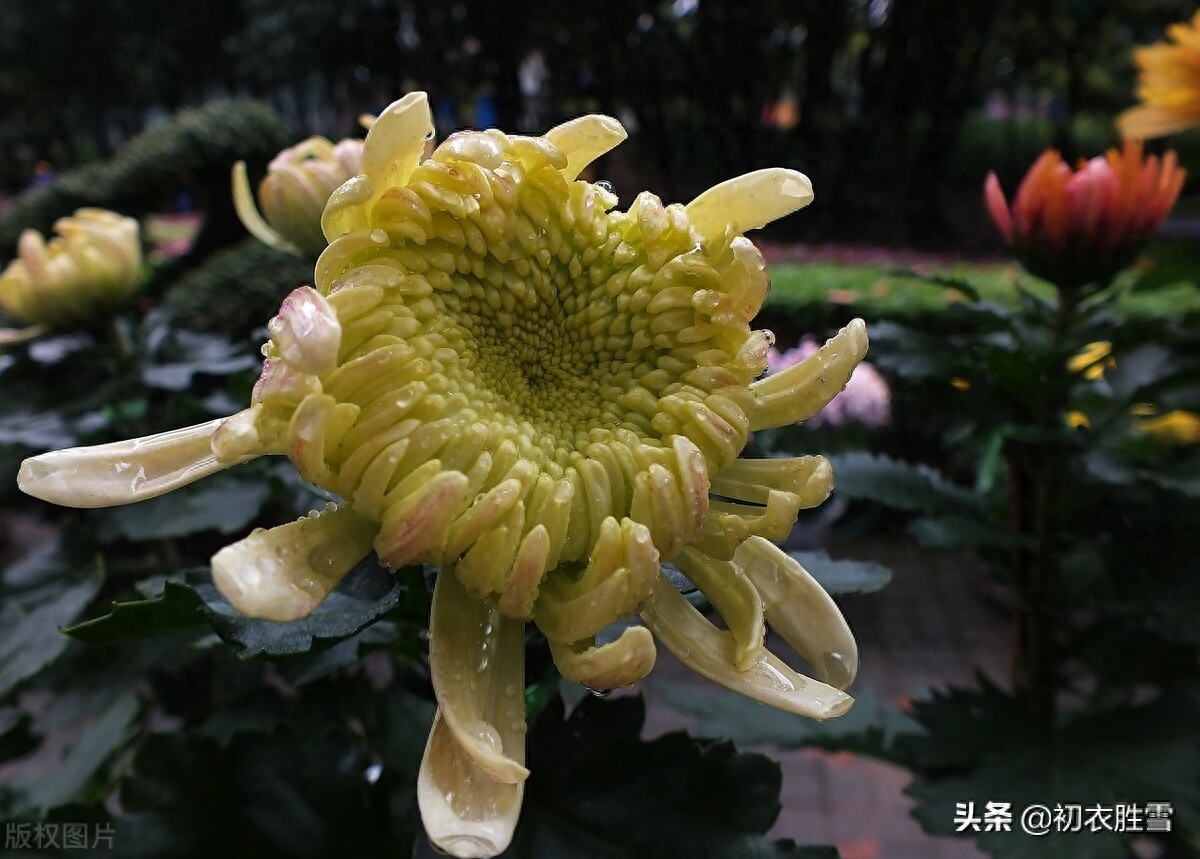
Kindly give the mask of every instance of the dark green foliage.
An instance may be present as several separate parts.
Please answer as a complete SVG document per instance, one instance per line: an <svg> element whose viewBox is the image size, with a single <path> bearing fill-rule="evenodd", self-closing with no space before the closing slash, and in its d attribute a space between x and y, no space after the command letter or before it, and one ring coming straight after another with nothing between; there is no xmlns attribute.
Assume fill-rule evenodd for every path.
<svg viewBox="0 0 1200 859"><path fill-rule="evenodd" d="M855 593L872 593L886 586L891 579L893 573L887 567L874 562L846 559L832 559L823 551L791 551L790 555L803 566L805 570L813 576L828 593L835 595Z"/></svg>
<svg viewBox="0 0 1200 859"><path fill-rule="evenodd" d="M176 191L189 184L208 196L209 218L228 231L232 209L228 180L234 161L245 160L260 167L284 148L296 142L298 133L272 109L256 101L236 100L211 103L199 109L182 111L171 120L155 126L129 141L108 160L86 165L60 175L52 185L22 193L0 217L0 256L10 258L21 230L32 227L48 235L55 220L85 206L98 206L132 216L172 208Z"/></svg>
<svg viewBox="0 0 1200 859"><path fill-rule="evenodd" d="M602 703L588 695L564 720L562 701L554 701L542 715L530 737L530 778L522 820L505 859L548 859L559 856L599 859L620 855L651 859L673 859L678 856L718 859L836 859L836 851L826 848L799 848L790 840L772 841L764 836L779 813L778 793L781 777L778 765L764 757L737 751L731 743L692 739L678 732L647 742L639 739L645 711L641 698L621 698ZM428 850L419 850L413 856L430 857Z"/></svg>
<svg viewBox="0 0 1200 859"><path fill-rule="evenodd" d="M1200 823L1200 743L1194 726L1200 715L1194 695L1174 692L1149 705L1120 707L1073 719L1054 732L1045 732L1025 718L1019 703L983 680L979 688L938 693L918 703L913 715L924 730L899 739L900 760L922 777L908 791L919 803L913 813L929 832L954 835L955 803L974 801L980 814L987 800L1010 801L1015 811L1034 804L1081 803L1088 806L1151 802L1150 796L1167 796L1173 807L1173 829L1192 830ZM979 846L1000 859L1052 859L1066 855L1087 859L1122 859L1129 855L1129 836L1111 832L1055 833L1033 839L1014 826L1013 832L982 833Z"/></svg>
<svg viewBox="0 0 1200 859"><path fill-rule="evenodd" d="M216 332L242 337L265 324L276 313L283 298L294 288L312 282L313 270L311 261L275 250L252 238L246 238L232 246L213 253L202 264L174 282L164 297L163 306L180 327Z"/></svg>

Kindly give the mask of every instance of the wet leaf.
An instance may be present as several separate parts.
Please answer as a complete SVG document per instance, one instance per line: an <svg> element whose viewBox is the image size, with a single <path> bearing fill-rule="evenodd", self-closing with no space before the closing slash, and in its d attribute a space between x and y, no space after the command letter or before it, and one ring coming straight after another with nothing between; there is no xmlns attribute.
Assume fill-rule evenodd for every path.
<svg viewBox="0 0 1200 859"><path fill-rule="evenodd" d="M6 694L18 684L41 670L59 657L71 641L59 629L77 618L98 591L103 577L99 565L93 564L63 582L62 587L43 594L44 601L34 605L10 599L0 606L0 695Z"/></svg>
<svg viewBox="0 0 1200 859"><path fill-rule="evenodd" d="M242 657L293 655L329 647L360 632L399 605L404 587L370 555L354 569L309 617L286 623L249 618L239 613L213 586L206 569L187 573L181 580L161 578L144 583L145 599L114 603L110 613L64 630L70 635L90 643L107 643L208 625Z"/></svg>
<svg viewBox="0 0 1200 859"><path fill-rule="evenodd" d="M203 600L191 586L177 581L163 580L158 595L146 599L112 603L109 613L64 629L64 633L80 641L92 644L100 644L158 635L203 626L207 621Z"/></svg>
<svg viewBox="0 0 1200 859"><path fill-rule="evenodd" d="M566 855L578 859L609 859L616 856L635 856L641 859L675 859L682 856L712 859L837 859L832 848L800 848L789 840L773 841L765 836L779 814L780 771L778 764L760 755L736 751L732 743L698 740L677 732L647 742L640 739L645 707L637 696L600 701L589 696L565 718L560 700L549 704L531 734L529 744L531 774L520 824L505 859L550 859ZM430 856L428 844L418 846L413 856Z"/></svg>
<svg viewBox="0 0 1200 859"><path fill-rule="evenodd" d="M17 796L15 804L19 813L42 812L82 798L86 788L103 765L129 735L140 708L136 695L126 692L97 714L89 722L72 745L59 764L22 783L13 784Z"/></svg>

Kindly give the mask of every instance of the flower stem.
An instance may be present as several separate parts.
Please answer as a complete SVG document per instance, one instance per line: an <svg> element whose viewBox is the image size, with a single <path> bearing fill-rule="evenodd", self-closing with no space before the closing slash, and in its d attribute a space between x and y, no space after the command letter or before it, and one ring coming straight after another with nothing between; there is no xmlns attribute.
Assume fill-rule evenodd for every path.
<svg viewBox="0 0 1200 859"><path fill-rule="evenodd" d="M1055 722L1062 653L1055 634L1061 620L1060 589L1065 470L1062 446L1052 440L1067 406L1073 378L1060 354L1078 318L1079 290L1060 290L1050 326L1041 411L1035 418L1047 427L1049 440L1017 442L1008 454L1012 478L1011 513L1014 532L1029 543L1014 552L1014 582L1017 592L1017 634L1014 667L1014 692L1035 722L1050 726Z"/></svg>

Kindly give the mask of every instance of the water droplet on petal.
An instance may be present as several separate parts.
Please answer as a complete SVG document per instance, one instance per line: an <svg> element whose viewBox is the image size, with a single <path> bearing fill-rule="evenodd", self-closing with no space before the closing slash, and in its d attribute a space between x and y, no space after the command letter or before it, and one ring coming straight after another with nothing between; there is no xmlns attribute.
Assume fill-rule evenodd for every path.
<svg viewBox="0 0 1200 859"><path fill-rule="evenodd" d="M838 689L845 689L854 679L855 671L851 659L845 654L834 651L824 652L822 658L823 680Z"/></svg>

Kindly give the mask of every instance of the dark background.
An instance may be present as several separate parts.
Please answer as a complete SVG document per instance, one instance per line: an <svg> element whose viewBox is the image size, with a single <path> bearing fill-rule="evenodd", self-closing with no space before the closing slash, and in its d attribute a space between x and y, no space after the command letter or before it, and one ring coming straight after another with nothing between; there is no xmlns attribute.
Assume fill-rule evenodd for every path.
<svg viewBox="0 0 1200 859"><path fill-rule="evenodd" d="M596 110L616 115L632 130L631 140L603 166L616 185L650 189L669 200L685 200L719 179L761 166L788 165L806 171L814 181L818 200L806 218L784 222L778 238L811 241L836 239L928 246L989 242L978 199L983 176L993 168L1010 187L1044 146L1057 145L1069 156L1093 156L1115 141L1112 117L1134 101L1133 46L1162 39L1165 25L1190 16L1195 4L1181 0L679 0L668 2L534 0L423 2L404 0L99 0L2 0L0 10L0 192L15 193L30 183L40 161L59 171L102 156L158 118L217 98L248 94L268 101L300 128L334 137L361 133L355 120L417 87L431 92L441 133L471 125L538 132L567 116Z"/></svg>

